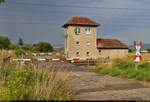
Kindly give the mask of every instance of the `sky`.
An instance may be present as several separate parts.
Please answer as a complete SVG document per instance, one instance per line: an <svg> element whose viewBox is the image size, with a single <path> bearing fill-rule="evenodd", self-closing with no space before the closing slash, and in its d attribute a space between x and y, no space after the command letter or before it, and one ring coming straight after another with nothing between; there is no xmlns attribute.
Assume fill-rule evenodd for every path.
<svg viewBox="0 0 150 102"><path fill-rule="evenodd" d="M134 40L138 41L142 41L144 43L150 43L150 5L150 0L6 0L4 3L0 4L0 36L7 36L11 39L12 43L17 43L19 37L23 38L25 44L32 44L37 43L40 41L44 41L49 42L53 45L60 45L64 44L64 31L62 27L66 22L74 16L88 17L101 24L97 29L98 38L117 38L126 44L132 45Z"/></svg>

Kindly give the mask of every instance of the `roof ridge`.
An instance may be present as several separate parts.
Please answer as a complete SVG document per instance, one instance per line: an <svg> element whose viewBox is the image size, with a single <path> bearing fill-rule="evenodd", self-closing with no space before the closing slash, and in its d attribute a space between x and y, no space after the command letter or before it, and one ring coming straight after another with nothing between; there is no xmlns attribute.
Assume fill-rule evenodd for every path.
<svg viewBox="0 0 150 102"><path fill-rule="evenodd" d="M86 25L95 26L99 26L101 25L90 18L89 17L85 17L73 16L69 21L62 26L63 27L67 27L69 25Z"/></svg>
<svg viewBox="0 0 150 102"><path fill-rule="evenodd" d="M118 38L96 38L99 39L117 39L118 41Z"/></svg>
<svg viewBox="0 0 150 102"><path fill-rule="evenodd" d="M118 46L127 48L127 45L118 39L116 38L98 38L97 41L97 46L100 47L117 47Z"/></svg>

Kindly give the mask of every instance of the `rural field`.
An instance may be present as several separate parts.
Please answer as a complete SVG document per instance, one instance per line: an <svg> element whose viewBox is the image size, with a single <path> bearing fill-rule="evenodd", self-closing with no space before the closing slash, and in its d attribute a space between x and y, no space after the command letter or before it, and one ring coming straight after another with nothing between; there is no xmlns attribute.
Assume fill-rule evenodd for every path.
<svg viewBox="0 0 150 102"><path fill-rule="evenodd" d="M149 66L150 68L149 59L149 54L143 55L143 60L139 65L139 69L136 71L134 68L133 54L129 54L123 58L116 58L111 61L107 63L100 59L96 62L99 62L94 66L89 66L87 65L83 66L79 66L75 64L71 64L67 62L41 62L38 64L32 62L28 62L21 66L20 67L19 62L15 61L4 61L3 59L8 56L12 55L12 58L22 58L16 56L13 51L0 50L0 57L1 58L0 65L1 63L0 70L0 100L150 100L150 74Z"/></svg>

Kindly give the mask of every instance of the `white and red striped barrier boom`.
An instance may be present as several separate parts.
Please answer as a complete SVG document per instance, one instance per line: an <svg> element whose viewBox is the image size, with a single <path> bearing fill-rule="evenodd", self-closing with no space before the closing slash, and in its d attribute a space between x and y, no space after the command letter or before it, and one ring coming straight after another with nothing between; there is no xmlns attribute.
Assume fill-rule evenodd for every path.
<svg viewBox="0 0 150 102"><path fill-rule="evenodd" d="M62 53L58 53L52 52L54 53L32 53L32 56L50 56L55 55L58 56L56 55L60 56L58 55L64 56L64 54Z"/></svg>
<svg viewBox="0 0 150 102"><path fill-rule="evenodd" d="M141 57L140 51L142 44L141 40L138 47L138 45L137 44L135 40L134 43L134 44L136 51L134 58L135 64L135 68L137 71L138 65L138 64L140 61L141 59L142 61L142 55Z"/></svg>
<svg viewBox="0 0 150 102"><path fill-rule="evenodd" d="M45 58L43 59L13 59L13 61L60 61L73 60L88 60L88 58Z"/></svg>

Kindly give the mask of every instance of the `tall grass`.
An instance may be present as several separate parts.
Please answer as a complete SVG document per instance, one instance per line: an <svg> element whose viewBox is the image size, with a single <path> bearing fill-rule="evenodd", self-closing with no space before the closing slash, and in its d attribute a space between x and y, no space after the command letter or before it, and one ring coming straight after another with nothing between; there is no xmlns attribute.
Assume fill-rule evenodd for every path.
<svg viewBox="0 0 150 102"><path fill-rule="evenodd" d="M70 100L71 98L71 92L70 94L71 85L69 85L68 80L68 72L59 70L56 71L52 68L48 66L43 68L41 65L37 66L30 64L20 67L18 62L14 62L8 63L3 66L1 64L2 64L2 60L0 60L0 96L0 100ZM7 53L11 53L14 57L13 52L0 51L1 59L3 57L1 54Z"/></svg>
<svg viewBox="0 0 150 102"><path fill-rule="evenodd" d="M135 69L134 58L132 54L131 54L127 55L128 56L122 58L118 58L112 59L112 61L111 65L100 63L99 63L93 71L99 73L103 74L104 75L119 76L127 78L134 78L138 80L149 81L150 81L150 63L149 63L145 61L141 61L138 66L138 70L136 71Z"/></svg>

